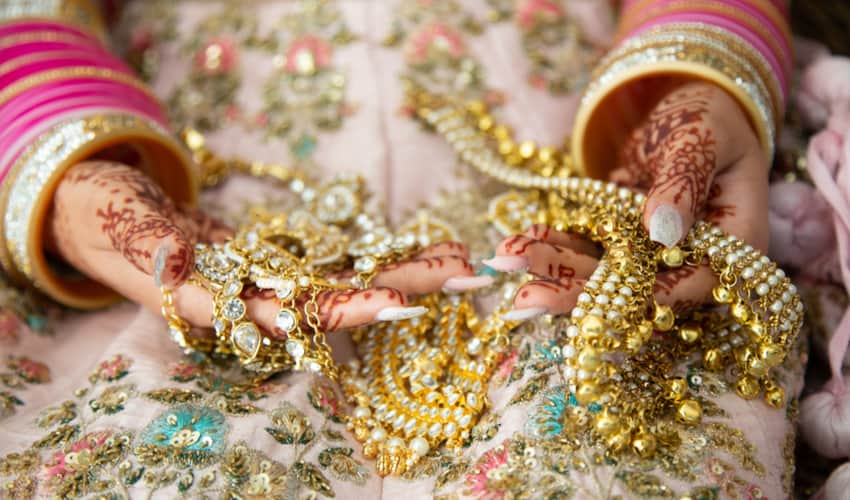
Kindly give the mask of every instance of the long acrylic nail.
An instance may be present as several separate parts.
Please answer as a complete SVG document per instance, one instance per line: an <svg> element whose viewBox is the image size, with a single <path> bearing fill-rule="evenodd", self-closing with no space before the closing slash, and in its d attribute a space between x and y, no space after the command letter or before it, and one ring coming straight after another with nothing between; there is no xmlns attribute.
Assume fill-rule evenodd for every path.
<svg viewBox="0 0 850 500"><path fill-rule="evenodd" d="M446 280L443 285L443 289L449 291L454 291L458 292L481 288L492 285L495 280L490 276L459 276L455 277L452 277Z"/></svg>
<svg viewBox="0 0 850 500"><path fill-rule="evenodd" d="M650 218L649 225L649 235L651 240L662 244L668 248L675 246L680 241L683 236L683 223L682 218L678 211L670 205L662 204L657 207Z"/></svg>
<svg viewBox="0 0 850 500"><path fill-rule="evenodd" d="M482 263L495 270L505 272L510 272L523 271L529 269L529 262L528 258L520 256L495 256L494 258L482 260Z"/></svg>
<svg viewBox="0 0 850 500"><path fill-rule="evenodd" d="M162 244L158 250L155 257L153 272L155 283L158 289L163 287L163 276L167 258L168 257L169 249L168 244Z"/></svg>
<svg viewBox="0 0 850 500"><path fill-rule="evenodd" d="M375 320L380 321L394 321L408 319L423 315L428 311L428 308L423 306L418 306L414 307L388 307L381 310L375 315Z"/></svg>
<svg viewBox="0 0 850 500"><path fill-rule="evenodd" d="M506 321L526 321L537 317L547 313L548 309L544 307L528 307L530 308L514 309L501 315L501 318Z"/></svg>

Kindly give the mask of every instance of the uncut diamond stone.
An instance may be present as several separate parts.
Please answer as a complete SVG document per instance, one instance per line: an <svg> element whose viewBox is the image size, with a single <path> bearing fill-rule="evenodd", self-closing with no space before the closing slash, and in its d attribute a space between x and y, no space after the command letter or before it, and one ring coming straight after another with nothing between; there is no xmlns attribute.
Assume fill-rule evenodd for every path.
<svg viewBox="0 0 850 500"><path fill-rule="evenodd" d="M259 329L252 323L241 323L233 330L232 337L233 342L238 349L250 356L254 356L259 348L261 340L261 335Z"/></svg>
<svg viewBox="0 0 850 500"><path fill-rule="evenodd" d="M354 267L355 271L363 273L367 273L373 271L376 267L377 263L375 259L371 257L362 257L355 262Z"/></svg>
<svg viewBox="0 0 850 500"><path fill-rule="evenodd" d="M242 318L246 311L246 307L243 301L238 298L232 298L225 303L222 312L223 316L230 321L236 321Z"/></svg>
<svg viewBox="0 0 850 500"><path fill-rule="evenodd" d="M228 296L237 296L242 290L243 285L242 285L241 281L231 280L226 283L224 287L224 294Z"/></svg>
<svg viewBox="0 0 850 500"><path fill-rule="evenodd" d="M220 334L224 331L225 327L224 323L218 318L214 318L213 323L213 327L216 334Z"/></svg>
<svg viewBox="0 0 850 500"><path fill-rule="evenodd" d="M286 333L291 332L295 327L297 323L297 319L295 313L290 309L281 309L278 313L276 320L276 326L281 330Z"/></svg>
<svg viewBox="0 0 850 500"><path fill-rule="evenodd" d="M294 281L290 279L282 279L275 291L277 297L282 300L287 300L291 297L295 290L296 285Z"/></svg>
<svg viewBox="0 0 850 500"><path fill-rule="evenodd" d="M304 345L300 342L295 340L288 340L285 344L285 349L293 358L298 359L304 355L305 351Z"/></svg>
<svg viewBox="0 0 850 500"><path fill-rule="evenodd" d="M181 346L183 345L185 341L183 331L178 328L171 326L169 328L169 334L172 340L176 343Z"/></svg>

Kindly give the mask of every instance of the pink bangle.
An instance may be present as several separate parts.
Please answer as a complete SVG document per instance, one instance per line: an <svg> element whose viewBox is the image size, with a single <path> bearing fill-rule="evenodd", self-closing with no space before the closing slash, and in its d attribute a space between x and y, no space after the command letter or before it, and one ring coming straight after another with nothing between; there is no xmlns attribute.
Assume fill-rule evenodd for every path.
<svg viewBox="0 0 850 500"><path fill-rule="evenodd" d="M2 110L2 114L10 125L0 132L0 152L7 146L7 138L13 135L17 131L25 128L30 125L34 117L40 117L48 113L44 111L49 107L66 100L90 99L95 98L117 103L125 103L129 106L142 112L158 123L162 124L164 120L161 110L157 104L151 102L149 96L132 88L125 88L117 89L115 84L107 82L102 84L80 85L63 85L54 89L42 90L35 96L22 96L18 99L13 100L13 105Z"/></svg>
<svg viewBox="0 0 850 500"><path fill-rule="evenodd" d="M0 48L0 61L7 61L14 58L40 52L53 51L82 51L105 58L114 56L103 48L98 46L89 46L82 44L71 43L67 41L45 41L31 40Z"/></svg>
<svg viewBox="0 0 850 500"><path fill-rule="evenodd" d="M744 15L752 18L758 24L767 30L769 35L781 45L782 54L777 54L777 57L784 56L790 59L789 55L793 53L790 41L775 24L771 18L755 7L749 2L741 0L721 0L723 1L712 0L713 3L741 11ZM751 30L740 22L740 20L717 11L710 11L700 10L700 4L694 4L692 9L688 9L687 13L711 13L717 15L723 16L731 22L741 25L742 29ZM647 12L651 17L654 10L660 10L669 5L679 2L686 6L689 4L685 1L681 0L657 0ZM754 33L760 38L764 39L760 34ZM686 12L680 10L679 14L685 14ZM790 72L790 60L788 68ZM766 40L765 44L769 45Z"/></svg>
<svg viewBox="0 0 850 500"><path fill-rule="evenodd" d="M13 84L17 81L39 73L61 68L66 67L80 67L84 66L106 68L131 76L134 74L124 64L120 64L116 60L112 60L104 58L93 62L90 58L86 59L67 57L68 58L42 60L27 62L20 66L4 73L0 73L0 89Z"/></svg>

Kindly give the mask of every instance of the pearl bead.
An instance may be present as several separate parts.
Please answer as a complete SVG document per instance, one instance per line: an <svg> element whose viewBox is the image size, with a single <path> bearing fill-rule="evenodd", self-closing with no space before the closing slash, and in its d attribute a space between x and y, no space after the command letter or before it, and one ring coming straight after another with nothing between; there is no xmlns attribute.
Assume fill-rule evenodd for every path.
<svg viewBox="0 0 850 500"><path fill-rule="evenodd" d="M756 291L758 295L763 296L767 294L770 290L770 287L765 283L761 283L756 287Z"/></svg>
<svg viewBox="0 0 850 500"><path fill-rule="evenodd" d="M582 292L578 297L577 301L578 303L582 303L591 302L592 298L591 297L588 293L584 292Z"/></svg>
<svg viewBox="0 0 850 500"><path fill-rule="evenodd" d="M400 448L404 446L404 442L401 438L397 437L393 437L387 441L387 445L390 447Z"/></svg>
<svg viewBox="0 0 850 500"><path fill-rule="evenodd" d="M370 416L371 412L369 408L363 406L359 406L355 408L354 413L354 417L357 418L366 418Z"/></svg>
<svg viewBox="0 0 850 500"><path fill-rule="evenodd" d="M586 314L585 310L579 307L577 307L572 310L571 315L574 318L580 318L582 317Z"/></svg>
<svg viewBox="0 0 850 500"><path fill-rule="evenodd" d="M371 431L370 437L372 441L380 442L386 439L387 435L383 428L377 427Z"/></svg>
<svg viewBox="0 0 850 500"><path fill-rule="evenodd" d="M410 441L409 446L411 450L419 456L423 456L428 453L430 447L428 443L424 438L420 437L416 437Z"/></svg>
<svg viewBox="0 0 850 500"><path fill-rule="evenodd" d="M770 286L776 286L778 283L778 277L777 279L775 275L774 277L773 275L768 277L767 281Z"/></svg>
<svg viewBox="0 0 850 500"><path fill-rule="evenodd" d="M742 278L746 280L752 279L755 273L755 270L751 267L746 267L742 272Z"/></svg>

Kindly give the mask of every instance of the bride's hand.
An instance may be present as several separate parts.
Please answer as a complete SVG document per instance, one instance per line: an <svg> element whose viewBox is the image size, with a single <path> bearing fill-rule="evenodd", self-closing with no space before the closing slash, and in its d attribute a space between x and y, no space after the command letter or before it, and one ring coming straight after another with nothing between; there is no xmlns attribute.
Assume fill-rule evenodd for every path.
<svg viewBox="0 0 850 500"><path fill-rule="evenodd" d="M621 152L619 168L612 171L608 180L631 187L648 194L642 222L653 240L669 247L679 243L697 219L703 219L744 240L762 252L766 251L769 236L767 214L768 162L744 113L736 101L718 87L705 83L690 83L673 89L652 111L645 122L632 133ZM529 317L546 312L557 314L570 312L586 280L598 265L599 249L577 236L555 231L545 226L533 226L522 235L511 236L499 244L490 266L501 271L527 270L537 278L518 291L514 303L517 317ZM709 301L710 292L716 281L707 265L698 267L688 266L661 273L657 276L655 291L657 301L680 309Z"/></svg>
<svg viewBox="0 0 850 500"><path fill-rule="evenodd" d="M232 234L232 230L199 211L178 206L150 179L140 171L126 165L110 162L87 162L73 167L62 181L56 193L47 236L53 251L81 272L154 311L159 311L162 298L153 276L158 253L164 252L160 277L163 284L173 289L177 312L194 327L211 327L213 304L211 295L201 288L185 283L194 271L194 245L198 242L221 242ZM453 241L430 246L410 261L386 266L373 280L373 287L368 289L325 292L318 297L320 319L329 331L368 324L374 321L396 319L412 313L406 306L408 296L434 292L444 288L459 290L485 285L486 277L475 277L464 246ZM273 294L247 288L243 293L250 317L262 328L274 335L278 303Z"/></svg>

